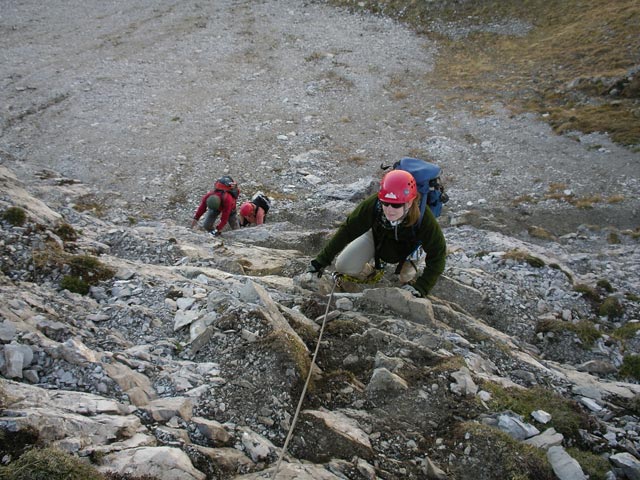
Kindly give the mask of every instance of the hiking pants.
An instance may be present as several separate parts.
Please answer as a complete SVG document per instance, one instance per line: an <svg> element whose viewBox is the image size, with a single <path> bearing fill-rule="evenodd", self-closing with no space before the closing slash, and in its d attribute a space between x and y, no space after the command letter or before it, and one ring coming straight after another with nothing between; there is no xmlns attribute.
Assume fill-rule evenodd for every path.
<svg viewBox="0 0 640 480"><path fill-rule="evenodd" d="M337 272L357 277L366 277L372 273L374 269L370 262L375 261L375 244L372 229L368 231L348 244L336 258L335 267ZM399 276L400 283L406 283L414 279L417 272L412 262L406 261L403 266Z"/></svg>
<svg viewBox="0 0 640 480"><path fill-rule="evenodd" d="M220 210L216 209L212 209L208 208L206 212L203 224L204 229L208 232L210 232L214 230L216 220L220 213ZM230 213L228 224L232 230L239 228L239 222L236 209L235 209Z"/></svg>

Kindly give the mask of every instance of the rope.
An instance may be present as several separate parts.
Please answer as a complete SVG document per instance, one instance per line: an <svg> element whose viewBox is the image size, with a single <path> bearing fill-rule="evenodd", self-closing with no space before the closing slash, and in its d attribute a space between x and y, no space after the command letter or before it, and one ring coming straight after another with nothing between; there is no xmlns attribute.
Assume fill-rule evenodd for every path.
<svg viewBox="0 0 640 480"><path fill-rule="evenodd" d="M306 392L313 370L321 342L328 315L329 310L333 297L335 289L338 283L338 279L334 277L334 281L325 312L321 328L319 334L316 346L311 362L306 380L297 406L290 429L284 443L275 469L271 478L275 479L279 471L280 467L282 461L293 433L297 420Z"/></svg>

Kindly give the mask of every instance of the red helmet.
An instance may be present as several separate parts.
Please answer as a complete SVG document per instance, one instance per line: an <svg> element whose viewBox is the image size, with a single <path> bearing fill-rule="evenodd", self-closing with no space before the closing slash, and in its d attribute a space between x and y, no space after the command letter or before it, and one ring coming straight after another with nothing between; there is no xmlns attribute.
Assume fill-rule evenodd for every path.
<svg viewBox="0 0 640 480"><path fill-rule="evenodd" d="M380 189L378 193L378 199L384 202L398 204L407 203L413 200L417 197L417 187L415 179L409 172L402 170L392 170L384 175L380 184Z"/></svg>
<svg viewBox="0 0 640 480"><path fill-rule="evenodd" d="M250 202L244 202L241 206L239 212L240 215L244 217L248 217L252 215L254 212L254 205Z"/></svg>

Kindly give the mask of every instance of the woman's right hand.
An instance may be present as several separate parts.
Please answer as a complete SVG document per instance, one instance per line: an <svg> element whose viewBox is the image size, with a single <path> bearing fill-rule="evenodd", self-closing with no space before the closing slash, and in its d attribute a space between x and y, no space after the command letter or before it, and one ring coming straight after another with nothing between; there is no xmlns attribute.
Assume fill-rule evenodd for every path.
<svg viewBox="0 0 640 480"><path fill-rule="evenodd" d="M310 266L308 270L306 271L309 273L316 274L318 278L322 277L324 270L325 267L323 266L318 262L315 259L310 262Z"/></svg>

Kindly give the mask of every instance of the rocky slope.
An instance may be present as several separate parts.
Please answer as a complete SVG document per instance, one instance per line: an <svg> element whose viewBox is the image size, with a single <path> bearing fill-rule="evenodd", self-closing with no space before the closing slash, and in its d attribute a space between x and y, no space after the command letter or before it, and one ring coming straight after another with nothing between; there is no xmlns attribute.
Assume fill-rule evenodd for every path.
<svg viewBox="0 0 640 480"><path fill-rule="evenodd" d="M125 227L105 222L67 206L47 206L31 196L9 170L3 169L3 211L17 205L26 209L28 220L22 227L2 221L2 284L3 397L4 463L13 461L27 445L53 445L92 461L103 471L174 478L265 478L249 472L272 472L294 415L325 311L332 280L310 278L304 271L309 258L300 251L329 232L304 230L283 222L226 233L221 240L165 221ZM552 467L522 445L531 444L546 453L559 478L578 478L582 467L570 462L564 447L605 455L611 472L638 472L636 400L640 387L619 373L623 357L637 350L636 335L624 340L610 333L637 322L639 305L620 294L637 290L638 240L621 233L619 243L609 244L607 231L586 229L540 245L465 225L445 228L450 250L446 272L430 299L415 299L395 286L390 271L378 286L339 286L333 297L315 371L278 478L508 478L519 473L530 478L553 478ZM597 317L588 301L574 287L581 283L592 285L607 277L624 311L618 318ZM83 185L59 177L43 180L50 192L71 200L85 194ZM62 278L75 274L94 284L85 296L60 288ZM94 283L90 277L100 269L85 258L94 258L114 276ZM598 338L585 339L572 327L589 320ZM504 400L534 392L526 407ZM501 431L515 440L507 449Z"/></svg>
<svg viewBox="0 0 640 480"><path fill-rule="evenodd" d="M199 3L137 0L126 7L102 2L58 5L24 2L9 6L0 19L4 65L0 146L0 290L2 402L2 463L10 470L28 447L53 445L121 478L148 475L159 478L266 478L278 469L278 478L416 479L421 478L636 478L638 474L638 368L639 330L638 154L616 146L603 135L556 136L532 115L513 115L501 104L480 117L466 101L426 87L437 45L384 18L349 14L317 3L224 1L204 6ZM391 271L377 286L341 285L334 292L311 381L284 460L276 466L306 380L333 284L330 276L315 280L304 273L309 260L356 202L375 188L380 164L408 154L424 156L442 164L451 199L441 220L449 248L446 271L429 299L414 299L398 288ZM226 232L220 240L187 228L199 197L222 171L239 179L244 198L261 189L275 200L266 226Z"/></svg>

